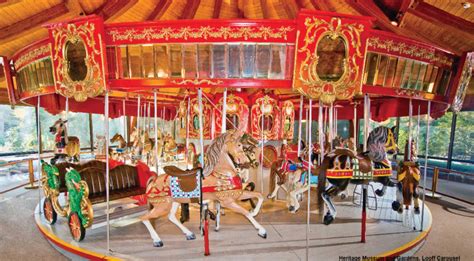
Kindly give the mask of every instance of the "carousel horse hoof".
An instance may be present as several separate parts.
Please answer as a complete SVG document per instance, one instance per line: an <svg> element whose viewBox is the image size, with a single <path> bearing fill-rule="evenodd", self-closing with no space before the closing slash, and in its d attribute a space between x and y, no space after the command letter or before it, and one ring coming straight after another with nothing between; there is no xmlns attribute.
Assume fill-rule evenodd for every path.
<svg viewBox="0 0 474 261"><path fill-rule="evenodd" d="M187 235L186 236L186 240L192 240L196 239L196 237L194 233L193 234Z"/></svg>
<svg viewBox="0 0 474 261"><path fill-rule="evenodd" d="M156 247L163 247L163 245L164 245L162 241L157 241L159 242L153 242L153 246Z"/></svg>
<svg viewBox="0 0 474 261"><path fill-rule="evenodd" d="M420 208L419 207L415 207L414 210L414 214L418 214L416 215L420 214Z"/></svg>
<svg viewBox="0 0 474 261"><path fill-rule="evenodd" d="M210 219L214 221L216 220L216 213L215 215L212 211L208 211Z"/></svg>
<svg viewBox="0 0 474 261"><path fill-rule="evenodd" d="M267 239L267 233L266 232L262 233L259 232L258 235L259 236L264 239Z"/></svg>
<svg viewBox="0 0 474 261"><path fill-rule="evenodd" d="M288 210L290 211L288 212L295 213L296 211L294 206L289 206Z"/></svg>
<svg viewBox="0 0 474 261"><path fill-rule="evenodd" d="M327 225L331 224L334 220L334 217L332 215L328 214L327 213L324 217L323 223L326 225Z"/></svg>
<svg viewBox="0 0 474 261"><path fill-rule="evenodd" d="M376 195L380 197L384 196L384 194L385 194L383 190L377 189L375 192Z"/></svg>
<svg viewBox="0 0 474 261"><path fill-rule="evenodd" d="M402 210L400 202L396 201L393 201L392 204L392 209L395 211L400 212L401 208Z"/></svg>
<svg viewBox="0 0 474 261"><path fill-rule="evenodd" d="M214 230L215 232L219 232L220 228L217 228L217 226Z"/></svg>
<svg viewBox="0 0 474 261"><path fill-rule="evenodd" d="M268 194L267 197L267 199L273 199L274 197L273 198L271 194Z"/></svg>
<svg viewBox="0 0 474 261"><path fill-rule="evenodd" d="M340 197L341 200L343 200L348 196L345 194L341 194Z"/></svg>

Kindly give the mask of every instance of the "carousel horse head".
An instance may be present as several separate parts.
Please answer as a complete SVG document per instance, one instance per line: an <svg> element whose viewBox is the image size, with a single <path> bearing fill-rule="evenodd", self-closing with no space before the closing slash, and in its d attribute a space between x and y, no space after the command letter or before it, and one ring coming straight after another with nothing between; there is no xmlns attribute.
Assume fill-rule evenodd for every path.
<svg viewBox="0 0 474 261"><path fill-rule="evenodd" d="M380 162L387 158L387 153L392 154L398 151L397 141L395 135L395 127L390 128L383 126L379 126L370 132L367 142L368 150L369 150L368 154L371 160L375 162Z"/></svg>
<svg viewBox="0 0 474 261"><path fill-rule="evenodd" d="M242 138L245 134L240 130L230 130L216 138L212 144L208 148L205 154L204 161L205 161L203 173L204 176L207 176L211 174L214 168L221 167L226 167L224 166L219 166L220 163L230 166L233 170L237 172L242 169L246 169L251 167L252 163L244 149L244 145L242 142ZM222 161L222 157L225 157L226 161Z"/></svg>
<svg viewBox="0 0 474 261"><path fill-rule="evenodd" d="M55 134L61 133L66 128L65 123L67 123L67 120L58 119L49 129L50 133Z"/></svg>
<svg viewBox="0 0 474 261"><path fill-rule="evenodd" d="M124 139L123 138L121 134L117 133L110 139L111 144L112 143L119 141Z"/></svg>
<svg viewBox="0 0 474 261"><path fill-rule="evenodd" d="M417 154L418 156L416 140L412 139L411 144L410 155L407 154L409 154L408 145L409 143L407 139L405 146L404 161L408 161L415 162L417 161Z"/></svg>

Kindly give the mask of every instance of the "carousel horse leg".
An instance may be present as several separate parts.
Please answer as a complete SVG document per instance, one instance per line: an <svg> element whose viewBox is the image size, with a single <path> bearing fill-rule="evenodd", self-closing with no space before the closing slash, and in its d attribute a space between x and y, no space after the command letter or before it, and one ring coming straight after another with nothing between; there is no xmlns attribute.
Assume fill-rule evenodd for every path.
<svg viewBox="0 0 474 261"><path fill-rule="evenodd" d="M181 223L179 221L176 217L176 213L180 205L181 204L177 202L173 202L171 208L171 209L168 215L168 219L177 226L178 226L185 235L187 240L193 240L196 238L194 233L192 232Z"/></svg>
<svg viewBox="0 0 474 261"><path fill-rule="evenodd" d="M403 207L401 203L403 200L402 192L403 186L401 182L400 181L397 185L396 194L396 200L392 202L392 209L400 214L403 212Z"/></svg>
<svg viewBox="0 0 474 261"><path fill-rule="evenodd" d="M275 178L275 189L266 197L269 199L274 199L277 195L279 188L280 190L280 185L278 183L278 178L279 177Z"/></svg>
<svg viewBox="0 0 474 261"><path fill-rule="evenodd" d="M225 201L221 201L221 204L225 207L229 208L234 211L243 215L251 222L258 231L258 235L263 238L266 239L267 237L267 233L265 229L258 223L250 213L250 212L245 209L241 206L237 204L234 200L229 200Z"/></svg>
<svg viewBox="0 0 474 261"><path fill-rule="evenodd" d="M326 226L327 225L331 224L334 220L337 214L336 208L335 207L331 199L331 195L336 194L336 196L339 191L339 188L335 186L331 186L331 187L325 190L322 194L322 198L325 204L328 208L328 211L323 218L323 222Z"/></svg>
<svg viewBox="0 0 474 261"><path fill-rule="evenodd" d="M243 190L243 192L239 199L242 200L248 199L257 198L257 203L254 209L253 209L249 212L252 217L253 217L257 216L263 203L264 199L261 193L257 192L250 191L246 190Z"/></svg>
<svg viewBox="0 0 474 261"><path fill-rule="evenodd" d="M296 213L299 209L300 208L300 204L298 199L298 195L301 195L309 189L309 185L304 185L302 188L296 189L292 191L288 192L289 200L290 203L289 208L288 210L292 213Z"/></svg>
<svg viewBox="0 0 474 261"><path fill-rule="evenodd" d="M217 201L215 204L216 212L216 218L215 222L216 222L215 230L217 233L220 229L220 222L221 210L221 206L220 202Z"/></svg>
<svg viewBox="0 0 474 261"><path fill-rule="evenodd" d="M419 199L419 195L417 191L417 188L416 184L413 184L414 188L413 194L414 206L414 214L418 215L419 213L420 215Z"/></svg>
<svg viewBox="0 0 474 261"><path fill-rule="evenodd" d="M162 241L155 230L150 222L150 219L154 218L158 218L159 216L164 215L169 208L170 204L168 203L163 203L163 205L158 206L160 207L155 207L152 209L146 214L140 218L142 222L147 228L153 240L153 245L156 247L160 247L164 246Z"/></svg>

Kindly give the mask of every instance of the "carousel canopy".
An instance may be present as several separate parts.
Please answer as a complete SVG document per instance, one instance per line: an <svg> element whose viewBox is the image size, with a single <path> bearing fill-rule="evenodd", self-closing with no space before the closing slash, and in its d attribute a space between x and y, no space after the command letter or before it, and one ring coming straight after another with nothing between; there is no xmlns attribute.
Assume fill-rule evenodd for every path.
<svg viewBox="0 0 474 261"><path fill-rule="evenodd" d="M104 1L12 1L0 1L0 13L4 19L0 23L0 55L10 59L23 48L48 37L48 29L43 25L70 20L83 16L96 15L102 18L106 25L115 24L117 28L126 23L153 21L170 21L194 19L217 19L221 20L240 19L278 19L284 22L294 20L303 9L326 11L359 16L369 16L374 18L372 28L378 29L415 40L451 53L455 57L461 57L465 52L474 51L474 11L465 1L448 1L438 0L414 1L410 0L400 1L383 0L379 1L364 0L310 1L281 1L277 0L257 1L236 1L230 0L200 1L182 0L130 1L124 0ZM167 101L175 105L186 95L186 88L169 88L164 91L160 90L160 100ZM0 102L8 103L7 83L4 70L0 70ZM291 99L295 92L290 89L279 89L277 85L272 92L283 99ZM469 85L464 109L473 108L473 80ZM129 47L126 51L130 57L128 63L129 75L121 76L132 78L133 68L137 68L133 63L134 50ZM261 91L254 88L246 88L241 91L250 96ZM286 69L281 77L282 81L291 79L290 68ZM224 88L213 88L207 91L212 95L221 93ZM59 110L64 102L56 98L54 102L59 105L54 109ZM282 50L286 55L290 54L290 50ZM116 84L120 85L125 82L116 80ZM218 51L218 46L214 46L212 51ZM0 60L0 66L5 66L3 60ZM116 93L115 98L124 94ZM153 55L158 55L156 48ZM147 48L143 46L141 52Z"/></svg>

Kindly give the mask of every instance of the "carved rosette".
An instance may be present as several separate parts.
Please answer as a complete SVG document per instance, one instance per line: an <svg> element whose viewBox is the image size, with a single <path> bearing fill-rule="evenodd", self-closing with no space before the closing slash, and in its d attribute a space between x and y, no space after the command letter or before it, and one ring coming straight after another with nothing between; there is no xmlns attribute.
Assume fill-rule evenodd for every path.
<svg viewBox="0 0 474 261"><path fill-rule="evenodd" d="M254 104L251 109L251 129L252 137L259 140L262 139L262 128L263 130L263 138L267 140L278 140L280 131L281 121L281 113L280 109L276 100L272 98L267 95L266 94L263 98L258 98ZM262 126L262 116L263 118L263 129Z"/></svg>
<svg viewBox="0 0 474 261"><path fill-rule="evenodd" d="M75 23L73 22L66 24L56 24L49 28L51 38L53 43L52 54L56 84L56 92L66 97L74 98L78 102L84 101L91 97L95 97L102 94L105 89L104 82L105 69L102 45L102 38L103 30L101 21L97 18ZM80 65L78 66L78 60Z"/></svg>
<svg viewBox="0 0 474 261"><path fill-rule="evenodd" d="M293 139L294 133L294 127L295 111L293 103L290 101L284 101L282 105L282 114L281 118L282 124L281 130L282 128L282 139L291 140Z"/></svg>
<svg viewBox="0 0 474 261"><path fill-rule="evenodd" d="M300 22L298 27L300 31L296 48L296 55L295 70L293 88L300 93L313 99L320 99L324 104L329 104L337 100L344 100L351 99L355 93L360 91L361 87L362 71L364 61L365 47L366 43L362 36L363 32L366 27L366 23L344 18L332 17L322 15L320 16L304 16L300 18ZM330 59L321 59L325 51L322 42L332 42L340 49L344 46L337 61ZM330 71L338 73L335 78L331 74L321 75L321 71L325 71L324 66L328 67ZM325 50L328 53L332 52Z"/></svg>
<svg viewBox="0 0 474 261"><path fill-rule="evenodd" d="M247 132L248 128L249 111L249 107L245 102L243 98L231 94L227 96L227 102L226 113L229 117L234 115L237 116L239 120L237 128ZM222 115L221 110L223 103L223 98L220 98L217 107L220 110L214 110L215 120L215 127L216 133L220 133L222 129ZM227 124L230 124L228 120Z"/></svg>
<svg viewBox="0 0 474 261"><path fill-rule="evenodd" d="M466 58L459 81L458 88L457 88L455 97L451 106L452 111L456 113L460 111L462 107L472 75L472 72L474 68L474 52L473 52L466 54Z"/></svg>

